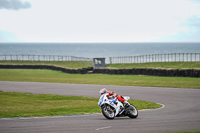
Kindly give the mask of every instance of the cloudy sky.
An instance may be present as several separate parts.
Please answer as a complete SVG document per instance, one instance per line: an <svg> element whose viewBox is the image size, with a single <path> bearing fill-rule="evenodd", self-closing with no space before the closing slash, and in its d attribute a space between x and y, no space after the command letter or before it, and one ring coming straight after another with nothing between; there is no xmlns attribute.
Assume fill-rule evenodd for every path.
<svg viewBox="0 0 200 133"><path fill-rule="evenodd" d="M0 0L0 42L200 42L200 0Z"/></svg>

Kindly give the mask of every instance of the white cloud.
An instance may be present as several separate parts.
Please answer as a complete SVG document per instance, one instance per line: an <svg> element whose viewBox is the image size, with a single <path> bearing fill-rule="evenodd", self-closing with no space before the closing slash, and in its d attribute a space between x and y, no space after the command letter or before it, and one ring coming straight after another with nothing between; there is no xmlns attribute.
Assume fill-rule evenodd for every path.
<svg viewBox="0 0 200 133"><path fill-rule="evenodd" d="M0 9L16 10L22 9L26 9L31 7L31 4L28 2L23 2L19 0L0 0Z"/></svg>

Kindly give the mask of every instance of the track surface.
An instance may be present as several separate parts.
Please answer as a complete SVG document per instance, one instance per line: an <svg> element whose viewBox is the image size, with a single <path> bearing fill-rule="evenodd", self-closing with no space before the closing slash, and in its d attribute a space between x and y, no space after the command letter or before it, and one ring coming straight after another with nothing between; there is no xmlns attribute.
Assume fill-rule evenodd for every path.
<svg viewBox="0 0 200 133"><path fill-rule="evenodd" d="M153 133L171 131L183 131L200 130L200 90L196 89L189 89L167 88L145 87L123 86L94 85L72 84L48 83L22 82L14 82L0 81L0 90L6 91L27 92L45 94L73 95L80 96L99 97L99 90L104 87L108 89L116 92L122 95L129 95L133 99L140 100L144 100L164 104L165 108L154 110L139 111L139 117L136 119L130 119L127 117L116 118L113 120L108 120L104 118L102 114L89 114L83 115L65 116L45 117L23 118L4 118L0 119L0 133L9 133L13 132L18 133L38 133L42 132L55 133L89 133L87 132L95 133L93 132L101 133L99 132L114 133L130 132L141 133Z"/></svg>

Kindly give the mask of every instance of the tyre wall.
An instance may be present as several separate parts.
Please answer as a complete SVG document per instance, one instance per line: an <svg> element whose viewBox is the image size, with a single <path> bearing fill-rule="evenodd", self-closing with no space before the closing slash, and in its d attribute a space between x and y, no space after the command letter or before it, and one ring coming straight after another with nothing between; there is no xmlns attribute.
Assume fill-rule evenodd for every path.
<svg viewBox="0 0 200 133"><path fill-rule="evenodd" d="M192 69L187 69L183 70L177 69L140 69L93 69L92 67L88 68L78 69L69 69L55 66L45 65L0 65L0 68L13 69L46 69L60 71L65 73L76 74L86 74L88 73L101 74L124 75L142 75L159 76L164 76L181 77L200 77L200 70Z"/></svg>

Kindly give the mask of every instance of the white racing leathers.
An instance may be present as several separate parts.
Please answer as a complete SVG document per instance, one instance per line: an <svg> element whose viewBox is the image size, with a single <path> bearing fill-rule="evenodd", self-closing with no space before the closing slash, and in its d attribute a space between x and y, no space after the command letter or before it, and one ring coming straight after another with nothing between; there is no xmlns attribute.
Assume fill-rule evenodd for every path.
<svg viewBox="0 0 200 133"><path fill-rule="evenodd" d="M138 116L138 111L135 106L131 104L126 104L125 107L121 101L120 101L115 97L111 97L109 98L107 97L108 93L102 95L101 96L99 100L98 105L102 110L103 115L108 119L114 119L116 117L127 116L131 118L137 118ZM128 96L124 96L125 101L127 101L124 103L128 103L128 100L131 98Z"/></svg>

